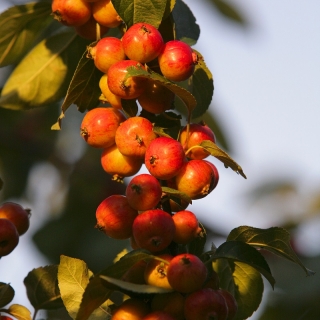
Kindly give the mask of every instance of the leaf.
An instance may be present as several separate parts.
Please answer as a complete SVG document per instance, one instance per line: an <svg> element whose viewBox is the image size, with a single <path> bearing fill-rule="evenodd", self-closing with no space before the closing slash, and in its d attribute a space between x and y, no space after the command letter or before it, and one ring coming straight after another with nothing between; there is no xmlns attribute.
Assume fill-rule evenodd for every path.
<svg viewBox="0 0 320 320"><path fill-rule="evenodd" d="M67 89L67 85L74 70L73 64L77 59L79 47L84 42L80 38L76 36L73 30L55 35L42 41L28 53L14 70L3 87L0 105L5 108L18 110L44 106L57 101L63 97Z"/></svg>
<svg viewBox="0 0 320 320"><path fill-rule="evenodd" d="M97 69L94 64L94 60L87 57L87 49L83 54L78 64L74 74L68 88L65 98L61 107L62 111L58 119L58 122L51 127L52 130L61 130L61 121L64 117L65 111L73 104L77 104L79 111L84 112L85 110L89 110L95 107L99 104L99 97L101 93L99 86L99 82L102 75L102 72Z"/></svg>
<svg viewBox="0 0 320 320"><path fill-rule="evenodd" d="M246 19L242 16L238 10L224 0L211 0L212 5L213 4L220 14L221 14L226 18L241 25L245 26L248 24L247 23Z"/></svg>
<svg viewBox="0 0 320 320"><path fill-rule="evenodd" d="M172 13L175 25L174 24L175 30L175 36L176 38L189 44L190 46L196 43L200 35L200 26L196 23L196 19L193 14L189 7L181 0L177 0Z"/></svg>
<svg viewBox="0 0 320 320"><path fill-rule="evenodd" d="M199 235L188 244L188 252L197 256L200 257L203 253L207 238L207 234L205 229L203 225L199 222L199 226L201 229L202 230Z"/></svg>
<svg viewBox="0 0 320 320"><path fill-rule="evenodd" d="M304 266L298 257L293 250L290 244L290 235L288 231L282 228L278 227L273 227L266 229L262 229L246 226L240 226L240 227L233 229L228 236L227 241L241 241L248 244L252 246L259 247L274 253L279 256L289 260L297 264L306 272L307 276L314 275L315 273Z"/></svg>
<svg viewBox="0 0 320 320"><path fill-rule="evenodd" d="M192 199L186 194L175 189L167 187L162 186L162 192L163 192L170 196L173 196L182 200L190 204L192 203Z"/></svg>
<svg viewBox="0 0 320 320"><path fill-rule="evenodd" d="M9 314L13 316L18 320L31 320L31 312L24 306L17 304L12 304L9 308L8 310Z"/></svg>
<svg viewBox="0 0 320 320"><path fill-rule="evenodd" d="M13 300L15 293L14 289L8 284L1 282L0 283L0 308L4 307L5 306L11 302Z"/></svg>
<svg viewBox="0 0 320 320"><path fill-rule="evenodd" d="M167 88L173 92L180 98L187 108L189 114L190 116L192 111L193 111L197 104L197 102L195 98L189 91L178 85L170 81L164 77L157 73L149 69L148 71L141 67L140 68L133 66L127 68L126 80L128 77L135 76L142 77L151 79L156 82L159 83Z"/></svg>
<svg viewBox="0 0 320 320"><path fill-rule="evenodd" d="M0 18L0 67L15 63L21 59L29 50L48 24L53 21L52 16L50 16L51 10L50 2L32 2L22 5L16 5L1 13Z"/></svg>
<svg viewBox="0 0 320 320"><path fill-rule="evenodd" d="M212 98L214 90L213 79L212 75L210 71L205 64L203 56L198 52L194 50L197 54L198 60L197 64L196 64L194 73L192 77L192 87L191 92L197 100L197 107L193 110L192 114L192 118L201 117L208 109L210 105Z"/></svg>
<svg viewBox="0 0 320 320"><path fill-rule="evenodd" d="M71 318L75 319L79 309L85 289L89 282L89 277L92 276L92 272L88 269L86 264L81 260L61 255L60 259L60 263L58 269L58 278L59 288L61 293L61 297L66 308ZM108 317L107 313L102 313L102 310L96 309L91 315L89 319L107 319Z"/></svg>
<svg viewBox="0 0 320 320"><path fill-rule="evenodd" d="M218 159L223 162L226 168L230 167L233 170L239 174L246 179L246 175L244 173L242 169L226 152L219 148L216 144L211 141L207 140L203 140L199 145L209 152L210 152L210 154Z"/></svg>
<svg viewBox="0 0 320 320"><path fill-rule="evenodd" d="M126 24L128 28L134 24L139 22L143 22L148 23L158 28L160 24L165 13L167 2L169 0L163 1L165 0L112 0L114 7L119 15Z"/></svg>
<svg viewBox="0 0 320 320"><path fill-rule="evenodd" d="M60 295L57 278L58 266L56 265L48 265L50 266L40 267L29 272L24 281L26 288L28 298L32 306L37 310L44 309L48 310L63 307L63 304Z"/></svg>
<svg viewBox="0 0 320 320"><path fill-rule="evenodd" d="M118 279L122 277L127 270L135 263L141 260L154 258L148 251L142 250L135 250L130 252L124 256L118 261L104 270L93 276L90 280L85 290L78 314L77 315L76 320L85 320L89 318L90 314L104 302L107 300L113 291L107 288L102 284L103 280L99 277L102 275L107 276Z"/></svg>
<svg viewBox="0 0 320 320"><path fill-rule="evenodd" d="M225 258L245 263L251 266L261 273L268 280L272 287L274 287L275 281L272 275L269 267L263 256L254 248L247 244L243 242L239 241L227 241L220 245L217 249L211 259L216 260L216 259Z"/></svg>
<svg viewBox="0 0 320 320"><path fill-rule="evenodd" d="M123 99L121 100L122 108L123 110L128 117L133 117L137 115L138 110L138 106L135 99Z"/></svg>
<svg viewBox="0 0 320 320"><path fill-rule="evenodd" d="M168 289L150 285L137 284L131 283L103 275L99 276L101 278L109 284L111 284L110 289L117 290L124 292L128 294L133 293L143 294L146 295L155 294L159 294L171 292L174 290L172 289Z"/></svg>

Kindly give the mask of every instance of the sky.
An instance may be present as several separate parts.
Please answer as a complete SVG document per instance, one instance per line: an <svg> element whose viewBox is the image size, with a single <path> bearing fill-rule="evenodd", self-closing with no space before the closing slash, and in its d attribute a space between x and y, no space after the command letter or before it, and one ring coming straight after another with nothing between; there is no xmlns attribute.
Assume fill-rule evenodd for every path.
<svg viewBox="0 0 320 320"><path fill-rule="evenodd" d="M214 76L215 88L212 107L231 142L234 151L231 155L242 167L247 177L247 181L211 157L210 159L217 167L220 173L220 180L216 189L205 199L194 201L192 208L201 220L227 233L237 226L244 225L267 228L275 225L284 219L269 212L266 216L253 209L249 209L245 194L264 181L276 178L288 178L297 181L302 192L307 193L320 185L320 149L318 141L320 136L320 92L318 79L320 72L320 22L319 18L320 4L318 0L301 1L297 0L270 1L258 0L254 1L250 0L230 1L248 18L250 28L244 29L232 23L228 23L212 10L208 10L205 1L186 1L196 17L201 30L200 39L194 48L202 53L209 68ZM0 263L1 282L10 282L16 290L15 302L27 305L22 280L31 269L47 264L45 258L35 251L31 242L31 229L30 236L26 234L16 249ZM305 246L310 246L312 241L314 250L320 247L320 236L314 231L310 242L310 226L305 229ZM255 314L251 319L257 319ZM319 222L313 225L320 226Z"/></svg>

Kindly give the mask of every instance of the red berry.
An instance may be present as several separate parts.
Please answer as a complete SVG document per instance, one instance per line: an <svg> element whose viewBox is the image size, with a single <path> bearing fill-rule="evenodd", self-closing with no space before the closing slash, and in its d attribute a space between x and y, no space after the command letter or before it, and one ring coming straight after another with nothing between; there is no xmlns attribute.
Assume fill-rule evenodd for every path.
<svg viewBox="0 0 320 320"><path fill-rule="evenodd" d="M0 257L5 256L11 253L19 243L19 235L17 230L15 226L10 220L4 218L0 218Z"/></svg>

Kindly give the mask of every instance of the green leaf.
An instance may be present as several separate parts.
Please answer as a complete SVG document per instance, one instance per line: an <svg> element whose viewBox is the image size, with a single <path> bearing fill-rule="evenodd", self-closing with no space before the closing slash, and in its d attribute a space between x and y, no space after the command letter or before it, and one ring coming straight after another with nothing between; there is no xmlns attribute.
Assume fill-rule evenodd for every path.
<svg viewBox="0 0 320 320"><path fill-rule="evenodd" d="M219 283L220 287L228 291L234 295L235 295L235 286L233 276L232 276L234 264L232 260L224 259L218 259L214 261L212 261L212 267L214 271L218 273L219 277Z"/></svg>
<svg viewBox="0 0 320 320"><path fill-rule="evenodd" d="M10 306L8 310L9 314L13 316L18 320L31 320L31 312L24 306L18 304L14 304Z"/></svg>
<svg viewBox="0 0 320 320"><path fill-rule="evenodd" d="M147 295L154 294L159 294L171 292L174 290L172 289L167 289L150 285L137 284L131 283L117 279L103 275L101 275L100 278L107 282L106 286L113 290L116 290L127 293L127 294L134 293ZM110 288L107 284L111 284Z"/></svg>
<svg viewBox="0 0 320 320"><path fill-rule="evenodd" d="M215 260L217 259L224 258L245 263L250 265L262 274L268 280L272 287L274 287L275 281L271 273L269 266L264 258L256 249L249 245L243 242L239 241L227 241L219 246L214 254L211 259Z"/></svg>
<svg viewBox="0 0 320 320"><path fill-rule="evenodd" d="M93 276L90 280L85 290L78 314L77 315L76 320L87 320L92 312L108 299L113 291L107 288L103 285L103 281L100 276L101 275L118 279L122 277L129 268L135 263L141 260L150 259L155 257L148 252L144 250L135 250L130 252L124 256L118 261L104 270Z"/></svg>
<svg viewBox="0 0 320 320"><path fill-rule="evenodd" d="M175 38L185 42L190 45L194 45L197 41L200 35L200 30L199 26L196 22L196 19L193 14L189 7L181 0L177 0L172 13L173 18L175 23L174 28L175 26Z"/></svg>
<svg viewBox="0 0 320 320"><path fill-rule="evenodd" d="M78 64L74 74L68 88L65 98L61 107L62 111L57 123L52 126L52 130L61 130L61 122L67 109L73 104L77 105L80 112L84 112L85 110L89 110L95 107L99 104L99 97L101 93L99 86L99 82L102 75L102 72L97 69L94 64L94 60L87 57L87 49L83 54Z"/></svg>
<svg viewBox="0 0 320 320"><path fill-rule="evenodd" d="M48 24L53 21L52 16L50 16L51 10L50 2L32 2L22 5L14 6L0 14L0 67L15 63L21 59L30 49Z"/></svg>
<svg viewBox="0 0 320 320"><path fill-rule="evenodd" d="M1 282L0 283L0 309L10 303L13 299L15 294L14 289L8 284Z"/></svg>
<svg viewBox="0 0 320 320"><path fill-rule="evenodd" d="M187 195L186 194L175 189L163 186L162 187L162 192L166 193L167 195L175 197L180 199L190 204L192 203L192 199Z"/></svg>
<svg viewBox="0 0 320 320"><path fill-rule="evenodd" d="M205 64L203 56L198 52L194 50L197 54L198 60L197 64L195 67L194 73L192 77L192 86L191 92L197 100L197 107L193 110L192 114L192 118L201 117L208 109L210 105L212 98L214 90L213 79L212 75L210 71Z"/></svg>
<svg viewBox="0 0 320 320"><path fill-rule="evenodd" d="M63 304L60 295L57 278L58 266L56 265L48 265L50 266L40 267L29 272L27 276L24 280L24 285L25 283L28 298L31 304L36 310L45 309L54 309L58 308L63 307Z"/></svg>
<svg viewBox="0 0 320 320"><path fill-rule="evenodd" d="M176 94L180 98L187 108L189 116L191 116L191 112L193 111L197 104L195 97L187 90L180 86L170 81L164 77L157 73L149 69L145 70L145 68L132 66L127 68L126 80L128 77L135 76L142 77L151 79L156 82L164 86Z"/></svg>
<svg viewBox="0 0 320 320"><path fill-rule="evenodd" d="M42 41L28 53L14 70L3 87L0 105L5 108L18 110L44 106L57 101L63 97L67 89L67 86L74 69L73 65L77 60L80 45L83 44L83 40L76 36L73 30L64 33L58 34Z"/></svg>
<svg viewBox="0 0 320 320"><path fill-rule="evenodd" d="M297 264L306 272L307 276L314 275L315 273L304 266L293 250L290 244L290 235L288 231L282 228L278 227L273 227L266 229L262 229L246 226L240 226L240 227L233 229L228 236L227 241L241 241L248 244L252 246L259 247L269 251L279 256L289 260Z"/></svg>
<svg viewBox="0 0 320 320"><path fill-rule="evenodd" d="M79 309L85 289L89 282L89 278L92 276L92 272L88 268L86 264L81 260L61 255L60 259L60 263L58 269L58 278L59 288L61 293L61 297L66 308L71 318L75 319ZM91 314L90 319L108 319L108 314L103 312L103 310L97 309Z"/></svg>
<svg viewBox="0 0 320 320"><path fill-rule="evenodd" d="M216 144L211 141L207 140L203 140L199 145L209 152L210 152L210 154L218 159L223 162L226 168L230 167L233 170L239 174L246 179L246 175L244 173L242 169L226 152L219 148Z"/></svg>
<svg viewBox="0 0 320 320"><path fill-rule="evenodd" d="M126 24L128 28L134 24L139 22L143 22L148 23L158 28L160 24L165 13L167 2L169 0L163 1L165 0L112 0L114 7L119 15Z"/></svg>

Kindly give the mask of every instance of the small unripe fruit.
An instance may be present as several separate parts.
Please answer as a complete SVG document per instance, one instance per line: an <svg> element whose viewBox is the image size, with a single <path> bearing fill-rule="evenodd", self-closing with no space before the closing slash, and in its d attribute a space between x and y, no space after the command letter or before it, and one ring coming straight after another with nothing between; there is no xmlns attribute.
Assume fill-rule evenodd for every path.
<svg viewBox="0 0 320 320"><path fill-rule="evenodd" d="M96 211L96 215L97 223L96 227L110 237L116 239L125 239L129 238L132 234L132 225L134 220L138 214L136 210L130 207L125 196L119 195L112 195L102 201L98 207Z"/></svg>
<svg viewBox="0 0 320 320"><path fill-rule="evenodd" d="M5 202L7 203L3 203L0 207L0 218L4 218L10 220L15 226L19 235L20 236L24 234L28 229L30 224L29 219L30 219L31 211L30 209L25 209L20 205L16 203L12 202Z"/></svg>
<svg viewBox="0 0 320 320"><path fill-rule="evenodd" d="M174 257L170 262L169 266L167 270L167 276L169 283L172 287L175 290L182 293L189 293L200 289L203 285L207 277L207 269L203 262L196 256L192 254L184 253L186 254L180 254Z"/></svg>
<svg viewBox="0 0 320 320"><path fill-rule="evenodd" d="M0 222L0 257L5 256L11 253L19 243L19 235L15 226L10 220L1 217Z"/></svg>

